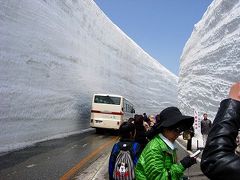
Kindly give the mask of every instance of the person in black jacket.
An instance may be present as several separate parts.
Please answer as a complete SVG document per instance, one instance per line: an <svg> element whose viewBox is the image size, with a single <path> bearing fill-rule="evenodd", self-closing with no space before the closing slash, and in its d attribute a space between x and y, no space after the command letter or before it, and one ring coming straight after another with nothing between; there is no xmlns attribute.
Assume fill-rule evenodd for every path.
<svg viewBox="0 0 240 180"><path fill-rule="evenodd" d="M201 164L201 168L203 172L208 178L212 179L221 180L225 180L229 178L232 180L240 180L240 157L235 154L235 148L237 147L236 140L240 126L240 82L239 82L232 85L229 94L229 99L226 99L221 102L220 107L216 116L209 134L207 140L205 148L202 155Z"/></svg>
<svg viewBox="0 0 240 180"><path fill-rule="evenodd" d="M189 137L187 140L187 150L193 151L192 150L192 139L194 136L194 129L192 125L189 130L186 131Z"/></svg>
<svg viewBox="0 0 240 180"><path fill-rule="evenodd" d="M144 119L142 115L136 115L135 118L134 122L136 130L135 138L135 142L139 143L141 146L141 151L142 151L148 142L146 134L146 132L145 128L143 124L144 123Z"/></svg>
<svg viewBox="0 0 240 180"><path fill-rule="evenodd" d="M203 116L204 118L201 122L201 132L203 140L203 146L207 145L206 144L206 141L210 130L212 125L211 119L210 121L208 118L207 113L204 113Z"/></svg>

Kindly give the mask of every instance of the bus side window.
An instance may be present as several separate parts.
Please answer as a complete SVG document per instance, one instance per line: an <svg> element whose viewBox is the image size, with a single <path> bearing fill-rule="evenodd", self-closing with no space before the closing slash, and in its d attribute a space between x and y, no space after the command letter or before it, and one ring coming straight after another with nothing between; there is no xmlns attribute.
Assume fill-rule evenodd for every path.
<svg viewBox="0 0 240 180"><path fill-rule="evenodd" d="M135 113L135 109L133 107L131 110L131 113Z"/></svg>
<svg viewBox="0 0 240 180"><path fill-rule="evenodd" d="M126 113L126 101L127 100L123 99L123 109L122 107L124 113L125 111Z"/></svg>

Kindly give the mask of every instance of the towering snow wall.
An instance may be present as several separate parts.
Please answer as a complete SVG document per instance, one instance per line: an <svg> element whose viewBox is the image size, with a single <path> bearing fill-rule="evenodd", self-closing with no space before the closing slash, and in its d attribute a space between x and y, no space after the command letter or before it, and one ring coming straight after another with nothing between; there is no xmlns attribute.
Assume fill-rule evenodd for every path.
<svg viewBox="0 0 240 180"><path fill-rule="evenodd" d="M177 104L177 77L165 68L145 52L108 19L105 15L93 1L85 0L13 0L9 1L0 0L0 143L0 152L6 151L25 146L32 143L48 139L78 132L89 127L90 108L93 93L111 93L124 95L135 104L138 113L158 113L163 107Z"/></svg>
<svg viewBox="0 0 240 180"><path fill-rule="evenodd" d="M180 67L178 98L180 107L187 113L193 113L193 109L197 110L202 119L202 113L207 112L209 115L211 120L213 120L217 111L221 100L227 97L229 90L229 88L232 83L240 80L240 0L215 0L210 5L200 21L196 24L192 33L184 48L181 58Z"/></svg>

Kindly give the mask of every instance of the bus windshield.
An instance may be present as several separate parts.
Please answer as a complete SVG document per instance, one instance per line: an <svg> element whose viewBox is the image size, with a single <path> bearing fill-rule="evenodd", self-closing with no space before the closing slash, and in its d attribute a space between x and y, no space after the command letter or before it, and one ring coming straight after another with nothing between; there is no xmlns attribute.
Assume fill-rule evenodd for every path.
<svg viewBox="0 0 240 180"><path fill-rule="evenodd" d="M105 96L96 95L94 99L94 103L109 104L116 105L120 105L121 98L119 97Z"/></svg>

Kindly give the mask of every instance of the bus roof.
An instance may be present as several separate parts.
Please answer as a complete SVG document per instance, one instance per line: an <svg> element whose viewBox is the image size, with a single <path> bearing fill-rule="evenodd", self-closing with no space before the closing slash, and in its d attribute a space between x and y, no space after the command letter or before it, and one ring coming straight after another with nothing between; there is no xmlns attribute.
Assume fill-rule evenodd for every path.
<svg viewBox="0 0 240 180"><path fill-rule="evenodd" d="M120 97L124 97L120 95L110 94L94 94L95 97L96 95L99 96L107 96Z"/></svg>
<svg viewBox="0 0 240 180"><path fill-rule="evenodd" d="M131 102L131 101L128 100L128 99L121 95L111 94L94 94L93 97L97 95L98 96L107 96L118 97L123 98L129 102L129 103L133 105Z"/></svg>

